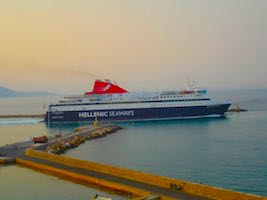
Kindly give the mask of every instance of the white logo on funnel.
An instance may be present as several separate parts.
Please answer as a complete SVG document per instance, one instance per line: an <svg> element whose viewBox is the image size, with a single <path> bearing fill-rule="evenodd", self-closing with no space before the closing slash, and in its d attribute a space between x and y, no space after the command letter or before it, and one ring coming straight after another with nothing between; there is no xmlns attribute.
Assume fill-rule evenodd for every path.
<svg viewBox="0 0 267 200"><path fill-rule="evenodd" d="M104 91L108 90L111 86L109 83L107 86L106 85L104 89L103 87L103 91Z"/></svg>

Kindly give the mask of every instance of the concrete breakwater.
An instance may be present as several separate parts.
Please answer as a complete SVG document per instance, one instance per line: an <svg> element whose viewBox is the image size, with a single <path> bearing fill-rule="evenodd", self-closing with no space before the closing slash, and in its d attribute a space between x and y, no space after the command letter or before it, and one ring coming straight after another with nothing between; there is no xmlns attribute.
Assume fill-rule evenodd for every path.
<svg viewBox="0 0 267 200"><path fill-rule="evenodd" d="M115 189L112 184L116 185L116 189L118 189L116 184L120 184L128 186L123 189L135 195L140 196L151 193L159 195L163 199L209 199L232 200L238 200L242 199L249 200L267 200L267 198L255 195L242 193L215 187L209 186L203 184L193 183L185 181L172 178L149 174L119 167L112 166L88 161L80 160L64 156L60 156L39 151L33 150L26 150L26 155L32 157L49 161L64 165L98 173L103 175L102 179L104 179L105 175L110 175L114 181L108 184L109 189ZM126 189L129 185L131 189Z"/></svg>
<svg viewBox="0 0 267 200"><path fill-rule="evenodd" d="M78 128L75 129L75 133L73 135L69 135L62 138L60 138L52 143L51 145L47 146L45 151L49 153L59 154L63 153L69 149L78 147L79 145L83 143L87 140L90 140L99 138L104 137L115 132L120 129L121 129L121 127L109 124L108 126L104 126L99 128L95 130L91 130L92 128L93 127L89 126Z"/></svg>
<svg viewBox="0 0 267 200"><path fill-rule="evenodd" d="M1 157L0 155L0 164L10 164L15 162L15 159L11 157Z"/></svg>
<svg viewBox="0 0 267 200"><path fill-rule="evenodd" d="M5 119L18 118L43 118L43 119L45 118L45 114L35 114L29 115L23 114L25 115L0 115L0 119L4 119L5 117Z"/></svg>
<svg viewBox="0 0 267 200"><path fill-rule="evenodd" d="M89 140L107 136L109 134L113 133L118 130L122 128L120 127L115 125L109 124L102 124L96 127L92 126L85 126L77 128L71 133L63 135L57 138L52 137L48 137L48 142L46 143L40 144L36 144L31 140L30 140L19 142L12 144L7 144L3 146L0 147L0 156L2 157L6 157L15 158L18 156L23 155L25 154L25 150L31 148L38 150L45 151L52 153L61 154L59 153L64 153L67 149L72 148L74 148L78 146L86 140ZM52 146L57 147L53 152L52 151Z"/></svg>

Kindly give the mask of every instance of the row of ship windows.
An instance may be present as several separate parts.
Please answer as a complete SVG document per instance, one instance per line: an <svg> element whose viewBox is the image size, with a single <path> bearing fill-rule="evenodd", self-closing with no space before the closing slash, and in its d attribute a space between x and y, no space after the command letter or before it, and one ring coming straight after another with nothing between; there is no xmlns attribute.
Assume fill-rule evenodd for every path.
<svg viewBox="0 0 267 200"><path fill-rule="evenodd" d="M185 102L192 101L190 102L195 101L207 101L211 99L188 99L186 100L176 100L160 101L139 101L123 102L111 102L95 103L87 103L71 104L57 104L52 106L71 106L88 105L98 105L115 104L124 104L141 103L151 103L168 102Z"/></svg>
<svg viewBox="0 0 267 200"><path fill-rule="evenodd" d="M161 100L163 98L176 98L189 97L193 97L197 95L191 95L185 94L183 95L170 95L160 96Z"/></svg>
<svg viewBox="0 0 267 200"><path fill-rule="evenodd" d="M207 105L203 103L205 102L196 102L190 103L192 102L188 103L177 103L163 104L157 104L153 106L157 107L161 107L174 106L191 106L193 105L198 106L196 105L200 106ZM87 109L85 107L82 109Z"/></svg>
<svg viewBox="0 0 267 200"><path fill-rule="evenodd" d="M144 101L128 102L111 102L99 103L95 103L73 104L61 104L51 105L54 106L73 106L90 105L98 105L115 104L123 104L144 103L149 103L170 102L170 104L156 104L159 105L189 105L191 104L192 106L193 102L191 101L206 101L211 99L188 99L186 100L176 100L160 101ZM183 103L175 104L171 102L189 102L190 100L190 103ZM205 104L202 102L194 102L194 104Z"/></svg>
<svg viewBox="0 0 267 200"><path fill-rule="evenodd" d="M191 105L205 105L204 102L193 102L187 103L189 102L185 103L177 103L163 104L157 104L155 105L159 107L170 106L176 106Z"/></svg>

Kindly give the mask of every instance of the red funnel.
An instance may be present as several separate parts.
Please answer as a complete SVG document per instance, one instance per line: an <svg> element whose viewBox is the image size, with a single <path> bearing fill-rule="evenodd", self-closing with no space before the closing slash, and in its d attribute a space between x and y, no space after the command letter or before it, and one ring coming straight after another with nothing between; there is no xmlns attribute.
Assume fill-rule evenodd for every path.
<svg viewBox="0 0 267 200"><path fill-rule="evenodd" d="M86 92L85 95L92 94L117 94L125 93L129 92L125 90L117 85L114 84L108 81L96 80L94 86L93 91L91 92Z"/></svg>

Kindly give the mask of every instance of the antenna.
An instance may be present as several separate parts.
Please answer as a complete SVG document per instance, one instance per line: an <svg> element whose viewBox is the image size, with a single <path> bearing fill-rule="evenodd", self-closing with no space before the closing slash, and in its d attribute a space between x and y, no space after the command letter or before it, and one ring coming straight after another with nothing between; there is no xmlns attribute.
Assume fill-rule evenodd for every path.
<svg viewBox="0 0 267 200"><path fill-rule="evenodd" d="M104 79L107 83L112 84L112 82L108 79Z"/></svg>
<svg viewBox="0 0 267 200"><path fill-rule="evenodd" d="M236 105L236 109L239 110L239 100L237 98Z"/></svg>
<svg viewBox="0 0 267 200"><path fill-rule="evenodd" d="M194 80L192 86L193 90L198 90L197 84Z"/></svg>

